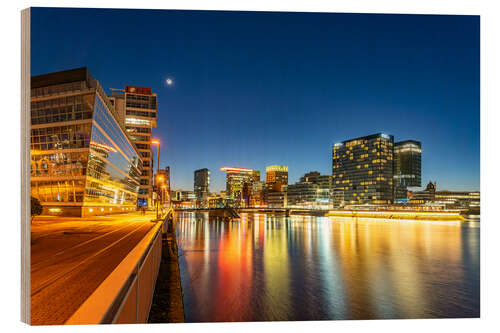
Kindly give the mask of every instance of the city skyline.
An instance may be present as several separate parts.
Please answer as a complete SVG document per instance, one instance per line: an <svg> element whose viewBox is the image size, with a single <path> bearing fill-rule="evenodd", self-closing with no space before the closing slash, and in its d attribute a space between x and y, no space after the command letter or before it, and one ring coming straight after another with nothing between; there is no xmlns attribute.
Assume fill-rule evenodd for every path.
<svg viewBox="0 0 500 333"><path fill-rule="evenodd" d="M105 10L34 8L32 47L32 75L86 66L99 79L105 90L130 84L152 88L158 95L158 130L152 133L161 140L160 167L171 166L172 189L193 189L193 171L204 167L212 171L210 191L217 192L225 188L225 174L218 169L226 165L264 171L267 165L285 165L289 167L289 184L297 182L301 176L310 171L331 174L331 147L336 142L380 132L392 134L397 141L413 139L422 142L422 186L433 180L441 190L479 190L479 17L454 16L274 13L180 11ZM145 32L152 43L137 50L132 42ZM131 24L143 28L130 31ZM87 24L90 15L94 24ZM69 29L58 29L61 24ZM108 43L119 39L121 43Z"/></svg>

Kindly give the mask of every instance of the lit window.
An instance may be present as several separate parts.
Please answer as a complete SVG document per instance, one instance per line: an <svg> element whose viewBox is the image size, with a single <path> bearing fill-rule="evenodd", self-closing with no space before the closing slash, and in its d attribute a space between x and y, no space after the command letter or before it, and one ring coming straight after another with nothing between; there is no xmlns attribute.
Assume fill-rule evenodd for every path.
<svg viewBox="0 0 500 333"><path fill-rule="evenodd" d="M125 122L126 124L139 125L144 125L151 126L151 121L149 120L134 118L126 118Z"/></svg>

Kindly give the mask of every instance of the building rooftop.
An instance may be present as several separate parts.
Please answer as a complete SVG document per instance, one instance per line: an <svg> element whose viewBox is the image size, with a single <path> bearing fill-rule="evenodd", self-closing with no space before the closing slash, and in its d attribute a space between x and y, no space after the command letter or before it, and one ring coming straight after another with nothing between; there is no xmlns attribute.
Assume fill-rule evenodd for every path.
<svg viewBox="0 0 500 333"><path fill-rule="evenodd" d="M357 140L368 140L380 137L386 137L386 139L393 139L393 135L391 135L383 133L375 133L377 134L372 134L367 136L359 137L342 141L334 144L336 146L340 144L345 144L345 143Z"/></svg>
<svg viewBox="0 0 500 333"><path fill-rule="evenodd" d="M88 80L93 79L86 67L79 68L44 74L31 77L31 88L38 88L46 86L75 82Z"/></svg>

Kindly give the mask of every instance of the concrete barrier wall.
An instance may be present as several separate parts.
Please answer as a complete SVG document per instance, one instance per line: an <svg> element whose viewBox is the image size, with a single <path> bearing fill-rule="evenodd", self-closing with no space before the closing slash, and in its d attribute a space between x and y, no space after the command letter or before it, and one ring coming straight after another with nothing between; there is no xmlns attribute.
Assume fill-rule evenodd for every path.
<svg viewBox="0 0 500 333"><path fill-rule="evenodd" d="M80 324L94 324L119 323L123 324L136 323L146 323L148 318L157 277L161 260L163 222L157 222L152 229L101 284L72 316L68 320L65 324L73 325Z"/></svg>

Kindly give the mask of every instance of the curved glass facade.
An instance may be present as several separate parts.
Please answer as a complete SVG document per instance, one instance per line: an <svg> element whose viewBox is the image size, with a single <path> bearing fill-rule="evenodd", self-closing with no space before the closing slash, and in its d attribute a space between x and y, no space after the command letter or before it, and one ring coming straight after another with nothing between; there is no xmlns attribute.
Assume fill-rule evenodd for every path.
<svg viewBox="0 0 500 333"><path fill-rule="evenodd" d="M135 206L140 183L140 176L142 168L142 162L137 153L116 121L97 95L95 98L93 124L88 164L87 182L85 192L85 203L98 203L110 205L126 205Z"/></svg>
<svg viewBox="0 0 500 333"><path fill-rule="evenodd" d="M31 195L39 199L44 209L44 214L70 215L75 216L98 215L135 210L141 181L141 174L143 166L141 157L115 118L114 109L97 81L92 78L85 68L32 77L31 118Z"/></svg>

